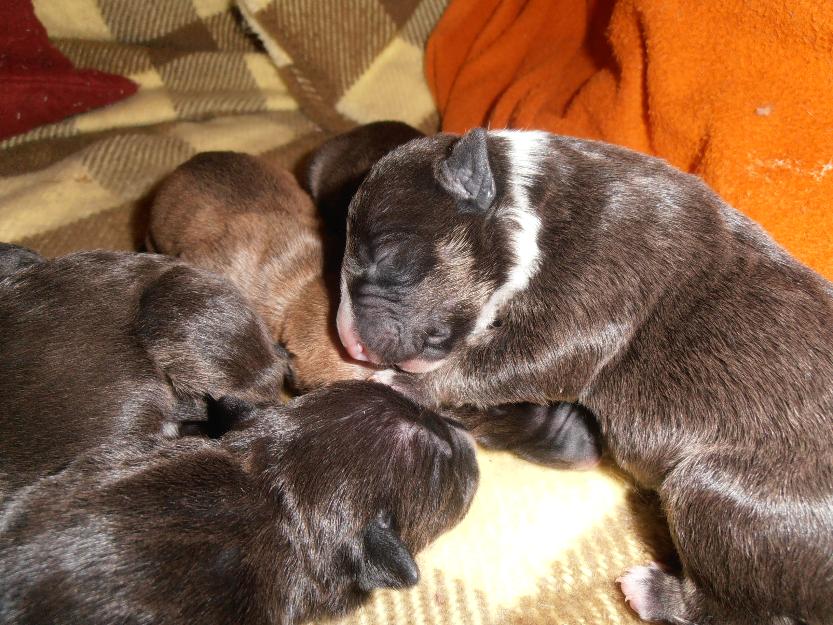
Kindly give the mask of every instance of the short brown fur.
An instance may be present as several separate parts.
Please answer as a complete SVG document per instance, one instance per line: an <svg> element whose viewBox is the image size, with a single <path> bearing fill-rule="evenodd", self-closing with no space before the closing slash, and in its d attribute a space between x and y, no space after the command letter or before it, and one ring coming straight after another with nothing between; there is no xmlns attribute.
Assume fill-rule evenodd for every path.
<svg viewBox="0 0 833 625"><path fill-rule="evenodd" d="M182 165L161 186L152 205L148 245L156 251L173 256L227 277L241 289L264 320L273 338L285 346L292 356L292 375L294 384L300 391L316 388L336 380L367 378L373 370L349 360L333 331L334 301L324 277L324 253L315 206L289 172L253 156L230 152L208 152L199 154Z"/></svg>

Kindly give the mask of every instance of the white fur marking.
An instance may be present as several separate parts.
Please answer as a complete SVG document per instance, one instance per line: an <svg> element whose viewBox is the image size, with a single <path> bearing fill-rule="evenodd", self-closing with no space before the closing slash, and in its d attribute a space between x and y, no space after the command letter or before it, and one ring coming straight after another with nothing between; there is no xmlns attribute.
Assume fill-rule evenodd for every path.
<svg viewBox="0 0 833 625"><path fill-rule="evenodd" d="M396 372L394 369L384 369L376 372L371 375L369 379L371 381L383 384L387 386L392 386L395 378Z"/></svg>
<svg viewBox="0 0 833 625"><path fill-rule="evenodd" d="M546 132L501 130L490 133L507 141L509 145L509 158L511 169L508 179L512 203L508 210L499 217L513 222L511 241L516 262L509 272L507 281L492 294L481 310L472 333L476 335L487 329L494 320L500 308L516 294L526 288L540 266L540 249L538 245L538 237L541 227L541 220L529 202L529 189L538 184L544 171L542 164L548 153L546 149L549 136Z"/></svg>
<svg viewBox="0 0 833 625"><path fill-rule="evenodd" d="M165 438L176 438L180 436L180 431L179 424L169 421L164 421L161 426L161 435Z"/></svg>

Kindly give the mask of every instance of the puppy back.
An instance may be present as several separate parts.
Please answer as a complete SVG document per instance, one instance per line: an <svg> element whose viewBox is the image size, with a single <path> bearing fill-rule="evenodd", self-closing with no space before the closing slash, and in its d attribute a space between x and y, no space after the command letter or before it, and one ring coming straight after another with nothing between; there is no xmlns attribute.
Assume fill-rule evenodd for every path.
<svg viewBox="0 0 833 625"><path fill-rule="evenodd" d="M179 167L161 186L152 206L148 242L156 250L225 276L237 285L264 318L272 335L277 337L285 306L302 292L305 284L320 275L323 260L314 207L310 199L298 185L291 173L262 159L236 152L205 152L197 155Z"/></svg>

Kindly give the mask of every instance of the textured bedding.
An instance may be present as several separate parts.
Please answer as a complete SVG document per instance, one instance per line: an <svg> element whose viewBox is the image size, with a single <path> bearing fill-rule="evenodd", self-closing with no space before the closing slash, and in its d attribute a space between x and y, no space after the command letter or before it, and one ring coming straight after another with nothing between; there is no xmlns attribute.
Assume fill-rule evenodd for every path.
<svg viewBox="0 0 833 625"><path fill-rule="evenodd" d="M82 248L137 249L142 240L147 199L158 181L197 151L227 149L263 154L290 168L322 139L358 123L379 119L399 119L433 132L439 120L423 75L423 46L444 8L444 0L315 0L242 0L238 8L226 0L168 0L156 3L115 0L36 0L35 9L54 43L75 65L125 76L139 84L139 93L116 104L28 132L0 143L0 240L22 243L50 256ZM636 492L610 467L580 473L541 468L502 453L482 452L481 487L467 519L418 557L423 580L408 592L378 592L366 607L344 619L345 624L636 624L613 581L626 567L652 559L665 543L650 499Z"/></svg>

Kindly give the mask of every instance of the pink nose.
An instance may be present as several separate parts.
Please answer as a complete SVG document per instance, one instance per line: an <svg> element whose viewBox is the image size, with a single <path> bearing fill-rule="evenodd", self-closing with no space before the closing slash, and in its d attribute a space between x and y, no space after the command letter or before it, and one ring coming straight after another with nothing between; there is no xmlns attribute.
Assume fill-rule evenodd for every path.
<svg viewBox="0 0 833 625"><path fill-rule="evenodd" d="M352 358L359 361L369 362L370 360L362 343L357 340L351 340L353 335L349 338L345 338L343 335L341 338L343 344Z"/></svg>
<svg viewBox="0 0 833 625"><path fill-rule="evenodd" d="M361 342L355 328L349 303L345 304L343 300L337 312L337 328L339 337L350 357L358 361L367 362L379 362L365 347Z"/></svg>

